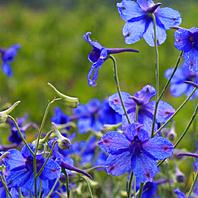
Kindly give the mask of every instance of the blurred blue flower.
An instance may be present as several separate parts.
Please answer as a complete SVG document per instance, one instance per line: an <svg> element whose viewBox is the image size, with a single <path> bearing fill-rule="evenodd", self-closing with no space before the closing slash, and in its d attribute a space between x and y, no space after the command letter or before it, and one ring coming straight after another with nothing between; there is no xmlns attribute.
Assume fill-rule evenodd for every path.
<svg viewBox="0 0 198 198"><path fill-rule="evenodd" d="M104 47L99 43L95 41L92 41L90 37L91 32L87 32L83 37L92 47L93 48L91 52L89 53L88 58L91 63L93 63L90 70L88 74L88 82L89 86L96 86L96 81L98 77L98 72L100 68L104 62L108 57L111 54L115 54L125 52L138 52L138 51L133 49L127 48L106 48Z"/></svg>
<svg viewBox="0 0 198 198"><path fill-rule="evenodd" d="M155 105L155 101L151 101L151 99L155 96L156 92L154 88L150 85L146 85L146 86L132 96L128 93L124 92L120 93L122 94L123 101L125 105L126 110L131 122L134 122L136 118L136 110L138 107L138 122L144 125L145 126L143 126L145 130L151 133ZM175 111L172 106L167 103L163 101L160 101L158 105L156 120L157 123L164 123L169 117L173 115ZM120 100L119 96L117 93L109 97L109 103L112 108L118 113L123 116L123 127L128 124L124 115L124 113Z"/></svg>
<svg viewBox="0 0 198 198"><path fill-rule="evenodd" d="M188 29L180 28L175 32L175 47L179 50L183 51L184 62L184 66L189 67L190 70L198 72L198 28L192 28Z"/></svg>
<svg viewBox="0 0 198 198"><path fill-rule="evenodd" d="M138 41L143 37L146 42L151 46L154 46L154 25L152 17L152 14L154 14L156 18L156 23L157 39L158 45L162 44L166 39L166 30L170 29L172 27L180 25L181 21L181 18L179 12L173 9L167 7L163 8L160 8L161 3L153 4L155 3L151 0L137 0L137 2L129 0L122 0L122 2L121 3L117 3L118 10L122 19L126 22L126 23L123 29L123 34L125 38L125 43L130 44L134 43Z"/></svg>
<svg viewBox="0 0 198 198"><path fill-rule="evenodd" d="M154 137L149 139L149 135L147 131L144 130L141 124L135 123L136 124L129 125L126 129L123 134L115 131L109 132L104 135L99 143L100 148L104 151L108 153L109 155L106 162L107 168L107 173L117 176L121 175L125 173L130 173L132 170L135 175L138 183L145 182L149 181L152 182L153 178L158 172L157 164L157 160L162 160L166 158L171 156L173 151L173 146L171 142L164 138L160 137Z"/></svg>
<svg viewBox="0 0 198 198"><path fill-rule="evenodd" d="M177 198L186 198L185 192L184 194L181 190L180 192L180 189L176 188L178 189L175 189L174 191L177 196Z"/></svg>
<svg viewBox="0 0 198 198"><path fill-rule="evenodd" d="M13 45L7 49L3 50L5 49L0 49L1 56L2 62L2 69L5 74L9 77L13 76L12 75L12 70L10 65L14 60L14 59L17 54L18 50L20 47L20 45L18 44L14 44L16 45Z"/></svg>
<svg viewBox="0 0 198 198"><path fill-rule="evenodd" d="M120 122L121 120L121 116L118 115L109 105L106 100L102 102L101 102L97 99L92 99L85 105L80 105L75 109L74 110L74 114L77 120L78 129L80 133L86 133L91 130L98 132L99 131L103 129L103 125L106 124L116 124Z"/></svg>
<svg viewBox="0 0 198 198"><path fill-rule="evenodd" d="M192 85L185 83L185 81L191 81L195 83L198 83L198 72L194 72L189 70L189 68L184 65L183 65L179 68L178 68L173 77L171 81L170 91L173 96L177 97L183 95L181 94L185 94L188 96L191 94L194 88ZM173 69L168 69L167 71L166 69L165 76L168 80L169 79L173 71ZM194 94L191 99L197 98L198 96L198 89Z"/></svg>
<svg viewBox="0 0 198 198"><path fill-rule="evenodd" d="M33 161L33 157L32 155L26 146L24 146L21 151L21 152L15 149L8 150L9 154L4 158L4 161L6 168L8 172L6 179L8 186L9 187L14 187L18 188L19 187L28 191L34 195L34 174ZM61 167L51 158L49 158L40 176L38 176L37 181L37 189L40 189L40 185L42 182L42 192L44 193L49 192L50 189L49 189L48 185L50 180L53 180L59 178L61 173ZM36 158L37 162L37 174L46 160L42 155L43 154L37 154Z"/></svg>
<svg viewBox="0 0 198 198"><path fill-rule="evenodd" d="M69 116L68 116L62 111L60 107L56 107L54 110L54 114L51 119L51 121L55 123L56 124L67 124L65 123L69 122Z"/></svg>

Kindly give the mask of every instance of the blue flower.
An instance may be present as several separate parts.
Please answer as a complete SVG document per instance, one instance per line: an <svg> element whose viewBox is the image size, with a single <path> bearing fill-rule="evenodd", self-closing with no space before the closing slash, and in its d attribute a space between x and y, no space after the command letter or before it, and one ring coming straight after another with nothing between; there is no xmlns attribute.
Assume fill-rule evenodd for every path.
<svg viewBox="0 0 198 198"><path fill-rule="evenodd" d="M194 88L191 84L188 84L184 82L187 81L191 81L195 83L198 83L198 72L194 72L189 70L185 65L183 65L179 68L178 68L173 77L171 81L170 91L173 96L177 97L183 95L181 94L185 94L188 96L191 94ZM173 69L169 69L165 72L165 76L168 80L169 79L173 71ZM192 99L197 98L198 96L198 91L196 91L192 97Z"/></svg>
<svg viewBox="0 0 198 198"><path fill-rule="evenodd" d="M144 87L140 91L136 93L132 96L128 93L124 92L120 93L122 94L123 101L125 105L126 110L131 122L134 122L136 117L136 110L138 107L138 122L145 125L143 126L146 130L151 132L154 113L155 103L155 101L151 101L151 99L155 96L156 92L154 88L152 86L148 85ZM158 105L157 113L156 118L156 123L164 123L169 117L173 115L175 111L172 106L171 106L167 103L163 101L160 101ZM127 125L126 116L125 118L124 113L118 94L115 94L109 97L109 103L112 108L118 113L123 116L123 126Z"/></svg>
<svg viewBox="0 0 198 198"><path fill-rule="evenodd" d="M54 114L51 119L52 122L56 124L67 124L65 123L69 122L69 117L65 114L64 113L61 109L62 108L56 107L54 110Z"/></svg>
<svg viewBox="0 0 198 198"><path fill-rule="evenodd" d="M151 46L154 46L154 25L152 17L152 14L154 14L156 18L156 22L157 38L158 45L162 44L166 39L166 30L170 29L171 27L178 26L181 22L181 18L179 12L168 7L162 8L158 7L162 4L158 3L156 4L151 0L137 0L137 2L129 0L124 0L120 3L117 3L118 10L122 19L126 22L126 23L123 29L123 34L125 38L125 43L130 44L134 43L138 41L143 37L146 42Z"/></svg>
<svg viewBox="0 0 198 198"><path fill-rule="evenodd" d="M177 196L177 198L186 198L186 197L185 193L184 193L177 188L177 189L174 190L174 191Z"/></svg>
<svg viewBox="0 0 198 198"><path fill-rule="evenodd" d="M8 151L9 153L4 160L8 174L6 178L8 186L9 187L20 187L24 189L30 193L34 194L34 174L33 161L33 157L26 146L24 146L21 151L21 152L15 149L12 149ZM37 185L38 185L37 189L40 189L40 185L42 182L42 190L44 193L49 191L48 185L50 180L53 180L60 177L61 171L61 167L55 161L50 158L49 158L41 174L37 179ZM36 158L37 162L37 174L46 160L42 155L43 154L37 154Z"/></svg>
<svg viewBox="0 0 198 198"><path fill-rule="evenodd" d="M198 28L193 28L189 29L179 28L175 33L175 47L179 50L183 51L184 63L185 66L189 67L190 70L194 71L198 71Z"/></svg>
<svg viewBox="0 0 198 198"><path fill-rule="evenodd" d="M140 124L134 123L136 124L129 125L123 133L115 132L116 131L109 132L104 135L99 143L100 148L104 151L108 153L109 155L106 162L107 168L107 173L112 175L117 176L133 171L136 177L138 183L150 181L151 182L158 171L157 164L157 160L162 160L166 158L171 156L173 151L173 146L171 142L164 138L160 137L156 137L149 139L149 135L147 131L144 130Z"/></svg>
<svg viewBox="0 0 198 198"><path fill-rule="evenodd" d="M89 86L96 86L96 81L98 77L98 72L100 68L105 61L109 56L111 54L115 54L125 52L138 52L137 50L126 48L106 48L104 47L99 43L95 41L92 41L90 37L91 32L87 32L83 37L92 47L93 48L91 52L89 53L88 58L91 63L93 63L93 64L88 74L88 82Z"/></svg>
<svg viewBox="0 0 198 198"><path fill-rule="evenodd" d="M4 49L0 49L1 56L2 62L2 69L5 74L9 77L13 76L12 75L12 70L10 65L14 60L14 59L17 54L18 50L20 47L20 45L18 44L14 45L12 45L12 46L5 50Z"/></svg>

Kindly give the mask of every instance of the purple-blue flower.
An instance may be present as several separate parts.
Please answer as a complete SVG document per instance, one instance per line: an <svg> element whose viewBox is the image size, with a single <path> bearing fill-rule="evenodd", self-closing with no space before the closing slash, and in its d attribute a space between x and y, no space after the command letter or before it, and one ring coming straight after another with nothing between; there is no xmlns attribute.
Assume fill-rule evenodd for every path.
<svg viewBox="0 0 198 198"><path fill-rule="evenodd" d="M20 47L20 45L18 44L14 44L16 45L13 45L7 49L0 49L1 56L2 62L2 69L5 74L9 77L13 76L12 75L12 71L11 66L10 64L14 61L14 59L17 54L18 50Z"/></svg>
<svg viewBox="0 0 198 198"><path fill-rule="evenodd" d="M60 107L56 107L54 110L54 114L51 119L52 122L56 124L67 124L65 123L69 122L69 116L68 116L62 111Z"/></svg>
<svg viewBox="0 0 198 198"><path fill-rule="evenodd" d="M183 51L184 63L184 65L188 67L191 70L197 72L198 70L198 28L193 28L195 27L188 29L183 28L179 28L175 33L175 47L179 50Z"/></svg>
<svg viewBox="0 0 198 198"><path fill-rule="evenodd" d="M136 50L128 48L106 48L99 43L95 41L92 41L90 37L91 32L87 32L83 37L92 47L93 48L91 52L89 53L88 58L91 63L93 63L90 70L88 74L88 82L89 86L96 86L96 81L98 77L98 72L100 68L104 62L109 56L111 54L115 54L125 52L138 52L138 50Z"/></svg>
<svg viewBox="0 0 198 198"><path fill-rule="evenodd" d="M150 85L146 85L146 86L132 96L128 93L124 92L120 93L122 94L123 101L125 105L126 110L131 122L134 122L136 118L136 108L138 111L138 122L145 125L143 126L146 130L151 132L154 113L155 103L155 101L151 100L156 94L156 93L155 89L151 86ZM173 115L175 111L172 106L167 103L163 101L160 101L158 106L156 118L156 123L164 123L169 117ZM120 99L118 94L115 94L109 97L109 103L112 108L118 113L123 116L123 126L127 125L128 124L125 118L123 109L121 104Z"/></svg>
<svg viewBox="0 0 198 198"><path fill-rule="evenodd" d="M151 46L154 46L154 25L152 17L152 14L154 14L156 19L156 28L158 46L159 45L166 41L166 30L170 29L172 27L180 25L181 21L181 18L179 12L171 8L166 7L164 8L160 8L161 3L159 3L155 4L152 0L140 0L134 1L128 0L124 0L120 3L117 3L118 10L122 19L126 22L126 23L123 29L123 34L125 38L125 43L130 44L134 43L138 41L142 38Z"/></svg>
<svg viewBox="0 0 198 198"><path fill-rule="evenodd" d="M198 83L198 72L190 71L189 68L184 65L183 65L179 68L178 68L173 77L171 81L170 90L171 94L176 97L183 95L181 94L185 94L188 96L191 94L194 88L195 87L190 84L185 83L185 81L191 81L195 83ZM168 80L169 79L173 71L173 69L168 69L167 71L166 69L165 76ZM192 99L197 98L198 96L198 91L196 91L192 97Z"/></svg>
<svg viewBox="0 0 198 198"><path fill-rule="evenodd" d="M33 161L33 157L32 155L26 146L24 146L21 151L21 152L15 149L12 149L8 151L9 153L4 160L5 165L8 172L6 179L8 186L9 187L19 187L23 189L24 189L30 193L34 194L34 174ZM37 181L37 189L40 189L40 185L42 182L42 189L43 193L49 192L49 181L60 177L61 172L61 168L58 163L57 163L51 158L49 158L40 176L38 176ZM46 159L41 155L43 154L37 154L36 158L37 162L37 174L39 170L40 170Z"/></svg>
<svg viewBox="0 0 198 198"><path fill-rule="evenodd" d="M99 143L100 148L104 151L108 153L109 155L106 162L107 169L107 173L113 175L118 176L126 173L130 173L132 170L135 175L138 183L150 181L151 182L158 171L157 164L157 160L162 160L166 158L171 156L173 151L173 146L171 142L166 139L162 137L158 137L148 138L150 137L147 131L144 130L141 124L136 123L129 126L125 129L123 133L120 133L115 131L109 132L104 135Z"/></svg>

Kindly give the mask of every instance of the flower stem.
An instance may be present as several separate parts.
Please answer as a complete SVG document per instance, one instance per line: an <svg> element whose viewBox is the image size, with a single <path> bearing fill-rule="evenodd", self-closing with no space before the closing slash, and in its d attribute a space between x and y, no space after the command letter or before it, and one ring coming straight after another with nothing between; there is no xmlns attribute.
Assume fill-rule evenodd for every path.
<svg viewBox="0 0 198 198"><path fill-rule="evenodd" d="M185 105L191 98L191 97L195 92L197 88L194 88L190 95L186 98L184 102L180 105L173 115L170 117L169 118L165 123L161 125L161 127L157 129L154 133L154 136L162 129L173 119L171 118L174 118L177 114Z"/></svg>
<svg viewBox="0 0 198 198"><path fill-rule="evenodd" d="M154 117L152 125L152 138L154 135L154 125L155 127L156 118L157 110L159 102L163 96L169 85L175 73L176 72L182 57L183 53L183 50L179 55L174 68L172 73L170 77L163 88L161 93L157 99L156 102L154 112Z"/></svg>
<svg viewBox="0 0 198 198"><path fill-rule="evenodd" d="M50 198L52 193L53 193L54 190L59 180L59 178L57 178L55 182L54 183L54 184L51 189L48 195L47 194L47 198Z"/></svg>
<svg viewBox="0 0 198 198"><path fill-rule="evenodd" d="M142 196L143 191L144 183L141 183L139 192L138 197L139 198L143 197Z"/></svg>
<svg viewBox="0 0 198 198"><path fill-rule="evenodd" d="M87 183L90 194L90 197L93 198L94 198L93 195L92 191L89 180L85 177L83 176L81 176L86 182Z"/></svg>
<svg viewBox="0 0 198 198"><path fill-rule="evenodd" d="M120 86L119 81L118 72L116 59L112 56L110 54L109 58L113 61L114 75L114 77L116 85L117 90L121 103L123 110L129 124L131 124L131 122L126 110L125 105L122 98Z"/></svg>
<svg viewBox="0 0 198 198"><path fill-rule="evenodd" d="M66 186L67 198L70 198L70 194L69 183L69 177L65 169L64 168L62 169L64 174L66 178Z"/></svg>
<svg viewBox="0 0 198 198"><path fill-rule="evenodd" d="M0 175L0 179L5 189L7 194L8 194L10 198L12 198L12 196L9 190L4 178L2 178L4 177Z"/></svg>
<svg viewBox="0 0 198 198"><path fill-rule="evenodd" d="M192 192L196 182L198 178L198 173L197 171L193 182L188 193L187 198L190 198Z"/></svg>
<svg viewBox="0 0 198 198"><path fill-rule="evenodd" d="M133 172L131 172L130 177L128 184L128 189L127 190L128 194L128 198L131 198L131 192L132 184L133 176Z"/></svg>

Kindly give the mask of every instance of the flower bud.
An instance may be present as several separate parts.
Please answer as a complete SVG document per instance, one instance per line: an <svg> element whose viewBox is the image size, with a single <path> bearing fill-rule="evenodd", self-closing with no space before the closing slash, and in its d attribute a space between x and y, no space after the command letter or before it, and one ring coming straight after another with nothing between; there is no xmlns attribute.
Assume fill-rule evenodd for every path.
<svg viewBox="0 0 198 198"><path fill-rule="evenodd" d="M178 167L176 167L176 181L179 183L184 183L185 179L185 175L180 171Z"/></svg>
<svg viewBox="0 0 198 198"><path fill-rule="evenodd" d="M52 84L48 83L48 84L56 93L61 99L63 99L66 105L67 106L72 108L76 108L78 106L79 102L78 98L68 96L62 93L55 88Z"/></svg>

